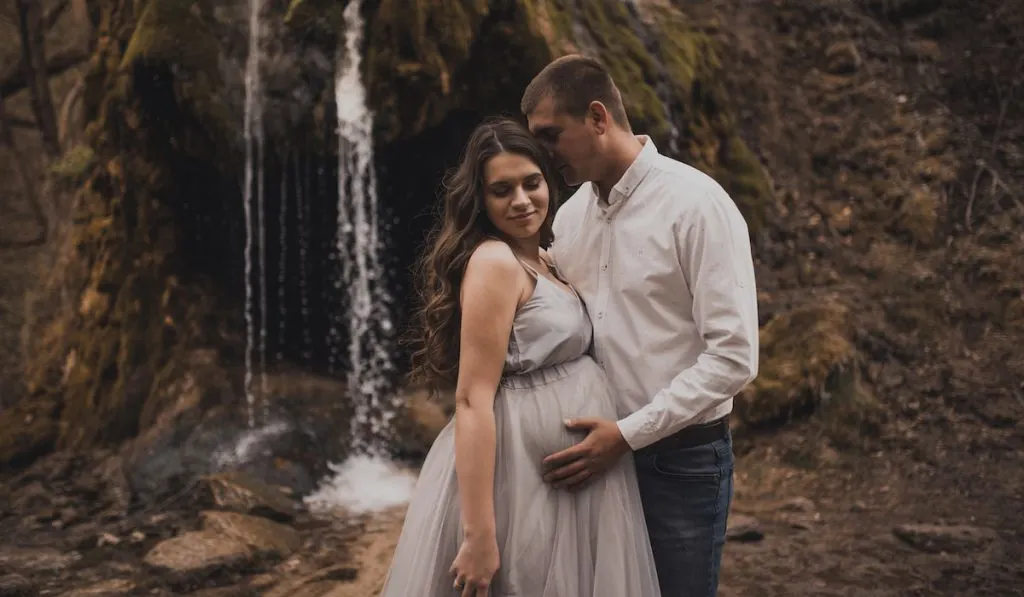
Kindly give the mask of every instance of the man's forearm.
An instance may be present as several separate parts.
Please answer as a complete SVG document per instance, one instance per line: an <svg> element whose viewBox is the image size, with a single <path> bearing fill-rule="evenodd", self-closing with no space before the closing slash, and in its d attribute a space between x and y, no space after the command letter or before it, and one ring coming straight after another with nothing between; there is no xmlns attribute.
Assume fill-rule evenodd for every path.
<svg viewBox="0 0 1024 597"><path fill-rule="evenodd" d="M718 356L704 352L694 365L678 374L667 387L658 392L648 404L618 421L620 432L633 450L637 450L668 436L691 424L732 398L748 383L753 380L757 372L756 354L754 359Z"/></svg>

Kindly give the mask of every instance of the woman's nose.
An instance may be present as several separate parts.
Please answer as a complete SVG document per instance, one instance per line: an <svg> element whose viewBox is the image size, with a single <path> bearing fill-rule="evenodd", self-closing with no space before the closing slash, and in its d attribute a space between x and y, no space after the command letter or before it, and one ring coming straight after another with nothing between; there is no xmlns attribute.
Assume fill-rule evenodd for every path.
<svg viewBox="0 0 1024 597"><path fill-rule="evenodd" d="M521 187L517 187L514 193L513 200L513 205L516 207L521 208L525 207L529 205L530 201L529 197L525 190Z"/></svg>

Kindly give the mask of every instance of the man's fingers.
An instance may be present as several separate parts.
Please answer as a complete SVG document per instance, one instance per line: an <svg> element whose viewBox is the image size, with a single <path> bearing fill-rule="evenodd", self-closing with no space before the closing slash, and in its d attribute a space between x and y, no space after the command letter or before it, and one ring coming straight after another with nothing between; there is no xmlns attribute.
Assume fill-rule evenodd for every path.
<svg viewBox="0 0 1024 597"><path fill-rule="evenodd" d="M589 481L593 474L589 469L585 469L565 479L555 483L556 486L566 488L573 491L583 487Z"/></svg>
<svg viewBox="0 0 1024 597"><path fill-rule="evenodd" d="M587 465L586 461L582 460L576 460L568 464L547 472L544 476L545 481L552 483L559 483L564 480L572 477L578 474L582 471L586 469Z"/></svg>
<svg viewBox="0 0 1024 597"><path fill-rule="evenodd" d="M566 428L571 431L589 430L596 426L599 420L592 417L582 417L575 419L567 419L564 423Z"/></svg>
<svg viewBox="0 0 1024 597"><path fill-rule="evenodd" d="M547 456L542 462L544 467L550 469L568 464L582 457L586 452L586 446L581 444L577 444L559 452Z"/></svg>

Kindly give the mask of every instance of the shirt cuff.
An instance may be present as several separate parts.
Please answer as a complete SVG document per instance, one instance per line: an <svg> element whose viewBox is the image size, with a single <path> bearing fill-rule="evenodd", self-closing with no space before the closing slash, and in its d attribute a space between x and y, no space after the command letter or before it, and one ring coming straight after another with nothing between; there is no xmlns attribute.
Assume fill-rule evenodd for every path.
<svg viewBox="0 0 1024 597"><path fill-rule="evenodd" d="M644 409L640 409L621 419L617 423L620 432L627 443L633 451L639 450L655 442L657 439L652 432L649 415Z"/></svg>

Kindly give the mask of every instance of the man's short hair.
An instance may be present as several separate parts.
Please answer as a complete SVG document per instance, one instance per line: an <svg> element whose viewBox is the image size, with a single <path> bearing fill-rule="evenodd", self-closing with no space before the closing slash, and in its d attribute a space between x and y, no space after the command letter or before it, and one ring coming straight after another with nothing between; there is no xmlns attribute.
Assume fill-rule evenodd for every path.
<svg viewBox="0 0 1024 597"><path fill-rule="evenodd" d="M545 98L549 97L553 99L556 111L561 111L581 120L586 114L591 102L599 101L606 106L615 122L624 129L632 130L619 91L606 68L597 60L591 57L574 54L561 57L551 62L535 76L525 89L521 101L521 113L529 116Z"/></svg>

